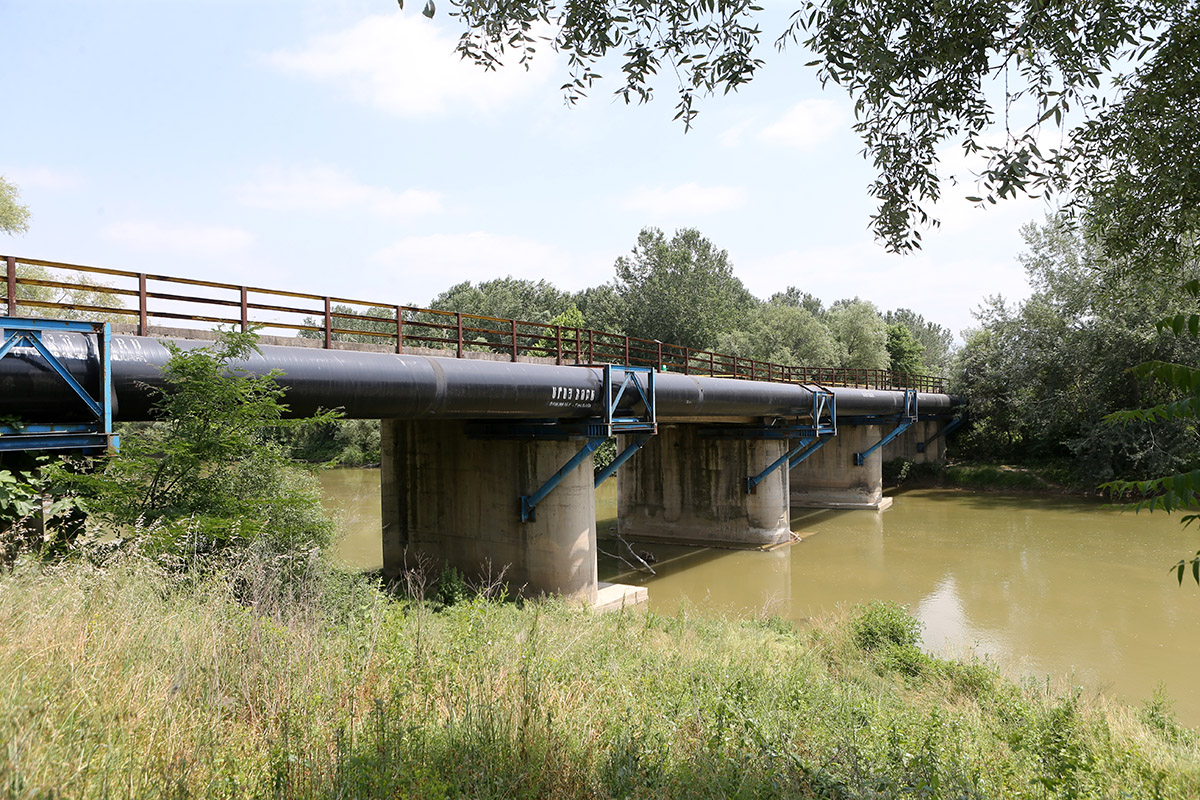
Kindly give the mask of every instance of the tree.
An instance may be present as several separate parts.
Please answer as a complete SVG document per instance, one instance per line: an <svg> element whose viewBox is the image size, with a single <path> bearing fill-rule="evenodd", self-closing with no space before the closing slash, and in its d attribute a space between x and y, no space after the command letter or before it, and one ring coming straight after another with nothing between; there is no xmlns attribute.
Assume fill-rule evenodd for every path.
<svg viewBox="0 0 1200 800"><path fill-rule="evenodd" d="M890 371L914 375L922 374L924 366L922 360L924 349L923 345L914 337L907 326L898 323L886 324L887 339L886 346L889 357L889 367Z"/></svg>
<svg viewBox="0 0 1200 800"><path fill-rule="evenodd" d="M156 549L178 555L217 554L256 540L275 553L289 553L329 543L333 529L321 512L319 488L310 476L294 467L268 434L276 426L328 422L334 415L326 414L307 420L285 420L284 390L274 381L278 374L248 375L232 366L255 349L255 334L226 331L215 344L188 350L165 340L171 355L162 370L163 387L154 402L157 424L141 426L124 436L120 452L101 464L99 471L74 473L60 467L51 478L61 490L78 494L86 511L128 532L135 528L151 533L145 537Z"/></svg>
<svg viewBox="0 0 1200 800"><path fill-rule="evenodd" d="M462 282L441 293L430 302L430 309L453 311L505 319L544 323L549 323L551 318L566 311L571 302L570 293L560 290L548 281L543 280L535 281L510 276L477 283Z"/></svg>
<svg viewBox="0 0 1200 800"><path fill-rule="evenodd" d="M614 289L620 302L623 331L630 336L698 349L712 349L721 334L738 326L743 316L756 302L733 272L726 251L718 249L695 229L680 229L670 240L657 228L642 229L631 255L616 259Z"/></svg>
<svg viewBox="0 0 1200 800"><path fill-rule="evenodd" d="M941 197L943 180L956 177L939 172L939 150L955 141L976 161L982 187L977 200L991 202L1025 193L1062 192L1100 221L1099 234L1113 246L1148 249L1170 259L1194 240L1200 197L1200 39L1197 0L1065 0L978 0L968 3L924 3L911 0L805 0L775 42L780 49L797 44L814 54L818 80L844 88L855 102L857 131L878 174L869 191L879 201L872 228L890 250L903 252L920 246L920 225L936 224L929 207ZM587 94L599 77L598 64L616 50L621 79L614 92L626 101L649 101L657 74L678 76L676 116L687 127L694 125L696 97L734 90L752 79L764 62L753 54L763 35L757 21L763 9L749 0L697 3L674 0L575 2L451 0L463 28L458 51L486 69L496 69L510 52L526 66L544 39L565 58L569 75L563 88L571 102Z"/></svg>
<svg viewBox="0 0 1200 800"><path fill-rule="evenodd" d="M1119 412L1109 415L1108 421L1122 424L1139 423L1160 427L1165 423L1182 423L1192 427L1200 417L1200 371L1195 365L1153 360L1141 363L1136 371L1141 378L1153 380L1170 390L1172 395L1166 401L1147 408ZM1142 509L1172 511L1183 510L1190 511L1181 520L1185 526L1200 519L1200 459L1194 459L1187 469L1146 481L1117 480L1106 484L1102 487L1112 495L1119 497L1132 496L1139 499L1132 504L1135 511ZM1170 331L1176 338L1187 337L1193 342L1200 341L1200 314L1182 312L1158 321L1156 325L1160 334ZM1192 579L1200 586L1200 549L1193 556L1181 559L1174 567L1180 585L1190 561ZM1200 279L1194 279L1184 284L1184 291L1194 300L1200 297Z"/></svg>
<svg viewBox="0 0 1200 800"><path fill-rule="evenodd" d="M1028 461L1058 460L1068 464L1079 484L1095 484L1116 478L1141 480L1182 470L1200 460L1200 446L1194 428L1175 419L1153 428L1142 421L1116 428L1103 422L1112 412L1168 401L1162 389L1135 379L1128 366L1149 360L1200 366L1200 354L1190 342L1148 336L1156 320L1185 311L1188 300L1178 292L1165 292L1130 271L1114 268L1097 234L1075 232L1060 216L1022 230L1028 247L1022 258L1034 291L1026 301L1013 307L994 297L976 314L982 326L967 335L953 390L969 399L974 427L959 443L977 456ZM1192 275L1200 275L1200 263L1191 264Z"/></svg>
<svg viewBox="0 0 1200 800"><path fill-rule="evenodd" d="M615 332L620 330L623 323L623 311L621 299L612 283L606 283L598 286L587 288L575 294L573 302L582 314L587 328L608 332Z"/></svg>
<svg viewBox="0 0 1200 800"><path fill-rule="evenodd" d="M805 306L778 300L781 296L777 294L769 301L758 306L737 329L722 334L716 348L719 352L771 362L795 366L828 366L838 362L839 348L831 330Z"/></svg>
<svg viewBox="0 0 1200 800"><path fill-rule="evenodd" d="M825 311L822 301L808 292L804 292L796 287L790 286L785 291L775 293L768 299L768 303L779 305L792 306L804 308L814 317L819 319L824 315Z"/></svg>
<svg viewBox="0 0 1200 800"><path fill-rule="evenodd" d="M19 189L0 175L0 231L11 235L27 232L30 214L28 207L19 203Z"/></svg>
<svg viewBox="0 0 1200 800"><path fill-rule="evenodd" d="M927 322L923 316L909 309L901 308L894 311L888 311L883 318L888 325L897 324L903 325L921 346L923 351L921 357L924 373L939 375L944 374L949 367L953 350L953 335L949 329L934 322Z"/></svg>
<svg viewBox="0 0 1200 800"><path fill-rule="evenodd" d="M886 326L876 307L872 303L855 298L851 300L842 299L834 303L827 314L828 323L839 347L837 366L860 369L888 369L890 361L887 349L887 333Z"/></svg>

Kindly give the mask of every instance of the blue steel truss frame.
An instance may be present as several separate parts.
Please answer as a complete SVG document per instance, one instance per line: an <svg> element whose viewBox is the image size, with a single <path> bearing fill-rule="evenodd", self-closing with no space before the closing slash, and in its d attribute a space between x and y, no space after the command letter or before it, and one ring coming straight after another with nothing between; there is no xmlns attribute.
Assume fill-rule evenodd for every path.
<svg viewBox="0 0 1200 800"><path fill-rule="evenodd" d="M655 373L654 368L604 365L602 398L604 403L603 417L559 424L552 422L521 426L524 437L557 439L586 437L587 441L579 452L574 456L535 492L519 498L522 522L536 521L536 507L572 472L609 438L619 434L632 435L632 440L594 480L595 489L609 478L657 433ZM640 403L643 414L635 413Z"/></svg>
<svg viewBox="0 0 1200 800"><path fill-rule="evenodd" d="M854 464L862 467L871 453L889 443L909 429L918 419L918 407L917 390L907 388L904 392L904 404L903 411L898 415L889 418L883 417L879 421L892 421L896 422L896 427L875 444L863 451L854 454Z"/></svg>
<svg viewBox="0 0 1200 800"><path fill-rule="evenodd" d="M39 354L50 368L82 402L94 420L86 423L16 424L0 424L0 451L41 450L80 450L86 452L115 452L119 447L119 438L113 432L111 369L111 327L109 323L99 323L61 320L1 317L0 325L0 359L12 356L23 350L32 350ZM94 335L99 372L98 396L94 396L83 387L42 341L42 334L55 331L75 332Z"/></svg>
<svg viewBox="0 0 1200 800"><path fill-rule="evenodd" d="M758 485L776 470L786 464L790 470L813 454L837 434L836 398L832 391L821 389L813 392L812 426L792 426L781 429L789 432L788 441L798 441L798 444L758 474L746 478L746 494L754 494Z"/></svg>

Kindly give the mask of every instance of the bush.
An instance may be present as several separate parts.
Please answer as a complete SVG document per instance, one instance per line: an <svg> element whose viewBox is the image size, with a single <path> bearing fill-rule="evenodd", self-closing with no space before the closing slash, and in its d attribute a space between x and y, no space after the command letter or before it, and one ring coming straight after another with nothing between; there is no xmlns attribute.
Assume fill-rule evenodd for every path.
<svg viewBox="0 0 1200 800"><path fill-rule="evenodd" d="M852 639L857 646L866 651L876 651L890 645L902 647L916 647L920 640L921 623L907 613L904 607L896 603L888 601L875 601L864 605L856 606L854 615L851 621Z"/></svg>
<svg viewBox="0 0 1200 800"><path fill-rule="evenodd" d="M296 553L327 546L334 532L321 507L319 486L312 475L292 462L271 436L272 429L331 422L330 413L306 420L284 420L283 390L275 382L278 372L252 376L230 366L256 349L253 333L224 332L211 346L186 350L171 342L164 343L172 354L162 369L163 388L157 391L154 408L157 423L141 427L124 441L121 452L106 460L80 464L76 470L61 464L49 472L57 489L79 495L81 505L93 516L121 530L125 541L135 541L154 555L179 564L189 564L255 543L274 553Z"/></svg>

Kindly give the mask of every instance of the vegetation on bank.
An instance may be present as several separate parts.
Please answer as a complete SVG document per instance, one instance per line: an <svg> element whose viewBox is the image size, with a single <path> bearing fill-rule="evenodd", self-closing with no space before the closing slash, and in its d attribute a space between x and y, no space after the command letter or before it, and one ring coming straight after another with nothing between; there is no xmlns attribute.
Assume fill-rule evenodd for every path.
<svg viewBox="0 0 1200 800"><path fill-rule="evenodd" d="M967 462L916 462L901 458L883 463L883 479L885 487L908 488L937 487L960 488L985 491L1033 492L1098 496L1095 486L1078 486L1070 483L1071 472L1069 465L1051 464L1034 467Z"/></svg>
<svg viewBox="0 0 1200 800"><path fill-rule="evenodd" d="M7 797L825 797L1193 797L1200 793L1200 753L1195 732L1177 725L1161 697L1136 712L1073 688L1007 681L987 663L936 659L917 649L917 623L892 604L874 604L799 630L779 619L731 621L695 617L684 606L670 616L631 610L599 615L553 600L516 605L474 596L440 609L420 599L421 580L410 581L417 595L398 600L362 578L335 573L316 555L284 574L253 553L213 574L164 570L147 556L131 551L104 562L80 559L51 566L25 559L0 578L0 741L0 789Z"/></svg>

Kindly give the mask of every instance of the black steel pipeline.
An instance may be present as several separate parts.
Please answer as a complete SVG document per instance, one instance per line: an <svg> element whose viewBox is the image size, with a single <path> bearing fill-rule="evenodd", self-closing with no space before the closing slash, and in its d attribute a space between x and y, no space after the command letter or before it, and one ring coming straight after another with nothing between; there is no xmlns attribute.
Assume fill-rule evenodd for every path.
<svg viewBox="0 0 1200 800"><path fill-rule="evenodd" d="M293 415L306 416L322 408L342 408L347 418L511 418L575 418L599 415L602 409L602 369L475 359L443 358L356 351L262 345L261 352L230 366L256 375L281 370L278 383L286 389L284 400ZM656 375L658 419L665 421L690 418L784 416L804 414L812 410L812 391L796 385L662 373ZM0 416L11 416L32 422L68 421L79 416L84 408L38 354L20 351L0 359ZM111 357L115 418L126 422L150 419L154 388L161 386L161 369L170 355L156 338L113 336ZM79 334L44 333L43 341L86 388L99 385L94 341ZM903 411L903 392L834 387L839 414L885 414ZM919 394L921 412L950 412L954 402L947 394ZM207 346L206 341L180 340L176 344L185 349Z"/></svg>

